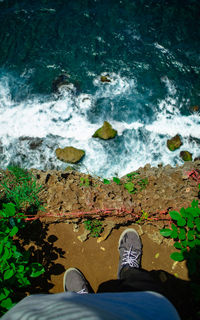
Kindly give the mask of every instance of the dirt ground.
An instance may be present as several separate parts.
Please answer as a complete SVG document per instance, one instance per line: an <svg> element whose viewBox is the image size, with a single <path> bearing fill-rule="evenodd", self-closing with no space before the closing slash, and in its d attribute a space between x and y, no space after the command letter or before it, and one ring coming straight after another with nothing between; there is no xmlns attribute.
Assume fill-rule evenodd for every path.
<svg viewBox="0 0 200 320"><path fill-rule="evenodd" d="M71 267L76 267L83 273L95 292L96 292L100 284L104 283L117 277L117 273L119 257L118 248L118 243L120 235L127 227L136 229L140 235L143 245L142 268L151 272L156 281L159 281L165 290L166 296L176 307L182 319L195 319L192 313L196 307L192 298L190 284L186 262L174 262L169 256L174 250L171 242L159 235L159 229L155 226L146 224L141 226L137 224L131 224L113 229L107 239L98 243L98 238L90 238L82 243L78 238L85 232L84 224L68 224L63 222L47 224L36 221L26 230L26 240L24 240L24 246L34 253L33 261L36 260L44 265L46 272L38 278L33 279L32 285L27 294L40 293L56 293L63 292L63 277L65 270ZM38 234L40 234L40 238L38 240Z"/></svg>

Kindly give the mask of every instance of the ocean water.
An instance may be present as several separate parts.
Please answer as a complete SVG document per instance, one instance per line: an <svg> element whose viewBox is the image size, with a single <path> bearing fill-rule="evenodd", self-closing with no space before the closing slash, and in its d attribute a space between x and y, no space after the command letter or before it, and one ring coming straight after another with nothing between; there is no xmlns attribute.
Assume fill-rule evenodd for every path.
<svg viewBox="0 0 200 320"><path fill-rule="evenodd" d="M153 166L170 164L174 166L183 163L179 155L180 151L187 150L193 154L193 158L200 156L200 112L194 112L192 107L200 104L200 0L120 0L28 0L24 1L12 0L0 0L0 167L5 168L9 165L19 165L25 168L50 169L64 169L68 165L56 158L55 151L58 147L72 146L85 150L86 154L78 166L80 171L87 172L103 177L122 176L148 163ZM92 138L93 133L107 120L119 133L114 139L106 141ZM67 74L71 85L71 90L62 90L58 95L52 91L52 83L60 74ZM179 150L170 153L166 145L166 140L180 133L183 144ZM101 83L100 76L108 74L112 81L108 83Z"/></svg>

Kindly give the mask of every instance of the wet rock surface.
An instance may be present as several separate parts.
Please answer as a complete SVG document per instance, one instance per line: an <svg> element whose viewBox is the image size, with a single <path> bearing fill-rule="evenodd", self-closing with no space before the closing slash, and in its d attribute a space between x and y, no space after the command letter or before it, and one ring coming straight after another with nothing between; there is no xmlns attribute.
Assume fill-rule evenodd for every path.
<svg viewBox="0 0 200 320"><path fill-rule="evenodd" d="M180 135L177 134L177 135L172 138L168 140L167 141L167 146L170 151L173 151L179 148L183 143L182 143Z"/></svg>
<svg viewBox="0 0 200 320"><path fill-rule="evenodd" d="M61 148L57 148L55 152L58 159L64 162L71 163L76 163L80 161L83 157L85 155L85 151L80 149L79 149L69 146L70 147Z"/></svg>
<svg viewBox="0 0 200 320"><path fill-rule="evenodd" d="M106 140L114 138L117 134L117 131L113 129L110 123L106 121L105 120L103 126L96 131L93 135L92 137L97 138L103 139Z"/></svg>

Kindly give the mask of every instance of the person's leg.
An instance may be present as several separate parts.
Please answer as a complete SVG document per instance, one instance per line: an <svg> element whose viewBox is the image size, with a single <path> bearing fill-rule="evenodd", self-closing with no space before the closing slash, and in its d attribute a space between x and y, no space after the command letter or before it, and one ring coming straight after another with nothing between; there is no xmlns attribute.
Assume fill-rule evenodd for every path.
<svg viewBox="0 0 200 320"><path fill-rule="evenodd" d="M162 287L151 277L148 271L141 269L142 244L138 233L134 229L128 228L120 235L118 247L120 256L118 270L118 280L113 280L105 282L99 286L98 292L108 292L112 291L116 292L139 291L153 291L164 294Z"/></svg>
<svg viewBox="0 0 200 320"><path fill-rule="evenodd" d="M63 282L64 291L69 292L74 292L80 294L94 293L94 292L89 283L81 272L81 271L75 268L71 268L67 269L64 275Z"/></svg>

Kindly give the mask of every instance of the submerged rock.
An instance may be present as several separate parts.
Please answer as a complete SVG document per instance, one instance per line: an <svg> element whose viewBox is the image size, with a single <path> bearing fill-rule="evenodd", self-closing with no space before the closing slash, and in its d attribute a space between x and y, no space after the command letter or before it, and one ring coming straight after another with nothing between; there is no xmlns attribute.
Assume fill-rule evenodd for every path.
<svg viewBox="0 0 200 320"><path fill-rule="evenodd" d="M106 140L114 138L117 134L117 131L114 129L112 127L110 123L106 121L105 120L103 126L96 131L93 135L92 137L97 138L103 139Z"/></svg>
<svg viewBox="0 0 200 320"><path fill-rule="evenodd" d="M170 151L173 151L179 148L182 144L182 142L180 137L178 134L172 138L168 140L167 141L167 146Z"/></svg>
<svg viewBox="0 0 200 320"><path fill-rule="evenodd" d="M74 93L75 93L78 88L78 82L72 82L69 75L65 73L60 75L53 81L52 86L52 91L55 93L61 93L67 91Z"/></svg>
<svg viewBox="0 0 200 320"><path fill-rule="evenodd" d="M80 149L77 149L73 147L66 147L64 148L57 148L55 152L58 159L64 162L72 163L76 163L80 161L85 154L85 151Z"/></svg>
<svg viewBox="0 0 200 320"><path fill-rule="evenodd" d="M181 151L180 153L180 157L185 161L192 161L192 154L190 152L186 151Z"/></svg>

